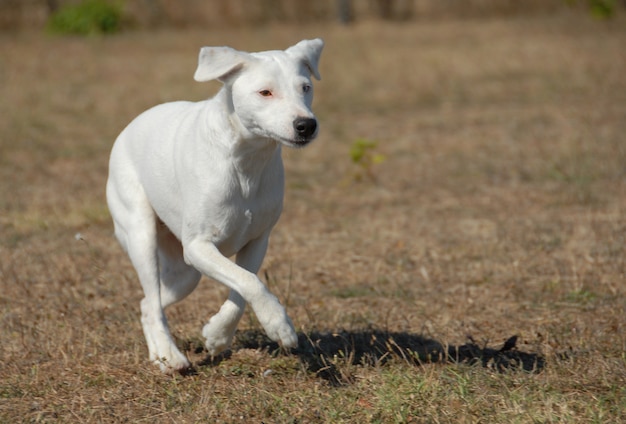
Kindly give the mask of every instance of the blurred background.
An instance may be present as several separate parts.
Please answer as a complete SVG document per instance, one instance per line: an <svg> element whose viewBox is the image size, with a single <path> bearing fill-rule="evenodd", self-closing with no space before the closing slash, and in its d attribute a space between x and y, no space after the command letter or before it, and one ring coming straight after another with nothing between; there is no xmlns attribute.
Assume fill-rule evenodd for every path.
<svg viewBox="0 0 626 424"><path fill-rule="evenodd" d="M375 19L398 21L423 20L466 17L479 17L547 13L554 12L565 7L572 8L588 9L598 17L604 18L612 16L616 10L626 4L623 0L409 0L259 0L255 1L239 0L86 0L0 0L0 30L8 30L42 28L49 22L50 17L69 7L87 3L87 9L99 9L102 19L102 4L106 4L117 10L120 27L142 28L211 26L209 27L253 25L282 22L303 23L336 21L344 23ZM76 16L76 20L85 18Z"/></svg>

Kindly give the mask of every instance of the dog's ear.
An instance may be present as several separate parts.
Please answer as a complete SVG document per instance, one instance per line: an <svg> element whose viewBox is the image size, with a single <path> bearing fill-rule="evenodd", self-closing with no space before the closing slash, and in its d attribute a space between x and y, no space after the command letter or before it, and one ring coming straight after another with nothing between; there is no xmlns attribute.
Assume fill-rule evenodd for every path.
<svg viewBox="0 0 626 424"><path fill-rule="evenodd" d="M235 50L229 47L204 47L200 50L198 62L198 67L194 75L195 80L201 82L213 80L217 79L223 82L243 67L247 61L249 61L251 56L247 53Z"/></svg>
<svg viewBox="0 0 626 424"><path fill-rule="evenodd" d="M286 52L299 59L308 67L311 73L317 80L321 79L318 68L320 57L324 44L323 40L319 38L311 40L303 40L293 46L286 49Z"/></svg>

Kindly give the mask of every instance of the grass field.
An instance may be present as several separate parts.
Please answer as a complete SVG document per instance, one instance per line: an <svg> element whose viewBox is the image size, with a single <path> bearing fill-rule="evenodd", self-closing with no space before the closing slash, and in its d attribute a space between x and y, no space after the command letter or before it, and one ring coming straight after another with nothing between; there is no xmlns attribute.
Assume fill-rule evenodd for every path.
<svg viewBox="0 0 626 424"><path fill-rule="evenodd" d="M487 423L626 422L626 23L623 17L604 23L583 15L561 14L555 16L401 24L361 23L355 26L290 26L229 30L137 32L105 38L56 38L28 32L0 37L0 422L230 422L279 423L342 422ZM291 353L280 352L265 338L253 314L245 314L235 345L229 355L212 360L202 348L201 327L226 297L226 288L207 280L188 299L168 310L172 331L196 367L191 375L166 377L150 364L138 316L141 290L132 267L114 239L104 194L109 149L118 133L137 114L155 104L177 99L200 100L217 91L218 84L199 85L192 78L200 45L225 45L248 50L281 48L315 35L326 39L314 106L323 129L318 140L305 150L284 151L287 173L285 208L260 275L286 306L300 334L300 346ZM369 144L365 156L385 156L379 163L352 162L350 148Z"/></svg>

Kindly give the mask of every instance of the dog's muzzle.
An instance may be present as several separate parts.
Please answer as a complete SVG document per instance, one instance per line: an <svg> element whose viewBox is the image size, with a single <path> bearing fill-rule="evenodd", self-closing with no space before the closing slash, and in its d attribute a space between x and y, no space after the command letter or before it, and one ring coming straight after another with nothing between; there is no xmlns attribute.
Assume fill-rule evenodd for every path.
<svg viewBox="0 0 626 424"><path fill-rule="evenodd" d="M316 119L310 118L298 118L293 121L293 125L297 139L301 143L305 143L311 140L315 134L317 129L317 123Z"/></svg>

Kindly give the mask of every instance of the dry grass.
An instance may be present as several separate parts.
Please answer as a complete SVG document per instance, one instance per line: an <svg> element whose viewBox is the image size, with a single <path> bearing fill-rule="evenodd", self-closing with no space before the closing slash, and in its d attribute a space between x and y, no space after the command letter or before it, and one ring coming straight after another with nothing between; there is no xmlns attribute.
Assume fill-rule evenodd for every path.
<svg viewBox="0 0 626 424"><path fill-rule="evenodd" d="M519 19L338 27L275 27L252 30L133 33L102 39L48 39L35 34L1 35L0 42L0 422L616 422L626 420L626 66L624 21L596 22L585 16L560 15ZM283 47L302 38L321 35L327 40L315 105L324 129L318 142L305 150L285 152L288 182L285 212L273 236L262 275L287 306L301 334L300 347L288 356L266 342L253 315L245 315L235 349L226 357L210 362L201 347L200 327L225 297L225 288L207 280L190 298L168 311L174 333L196 365L194 375L164 378L149 363L138 317L141 294L134 272L113 238L103 193L109 148L124 124L150 105L174 99L203 99L218 85L201 86L191 80L199 45L226 44L249 50ZM361 138L379 141L375 151L387 159L369 170L376 178L357 181L349 153L352 143ZM512 335L519 335L516 346L502 344ZM449 352L462 363L446 361Z"/></svg>

